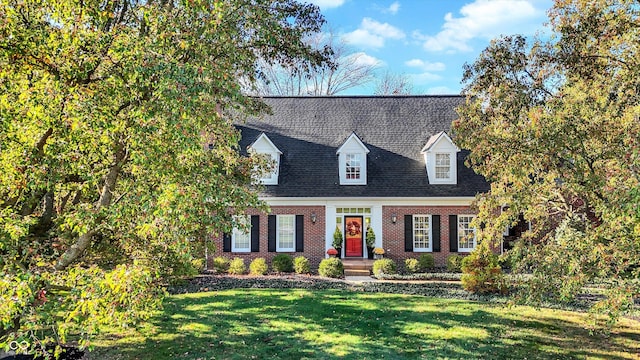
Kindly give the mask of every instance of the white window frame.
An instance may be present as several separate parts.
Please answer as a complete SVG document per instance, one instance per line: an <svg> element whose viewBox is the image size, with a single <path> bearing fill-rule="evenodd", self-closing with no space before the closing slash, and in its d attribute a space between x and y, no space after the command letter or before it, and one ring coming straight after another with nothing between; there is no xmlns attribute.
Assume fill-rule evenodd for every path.
<svg viewBox="0 0 640 360"><path fill-rule="evenodd" d="M413 252L432 252L433 247L432 224L432 215L414 214L413 217L413 227L412 231L413 245ZM418 229L417 226L417 220L418 218L422 219L426 218L428 222L428 228L427 232L428 242L428 247L416 247L416 233Z"/></svg>
<svg viewBox="0 0 640 360"><path fill-rule="evenodd" d="M231 252L251 252L251 219L250 215L236 215L236 222L240 224L245 224L247 228L243 229L236 227L233 228L231 239ZM248 239L247 247L238 247L238 241L245 238Z"/></svg>
<svg viewBox="0 0 640 360"><path fill-rule="evenodd" d="M457 216L457 220L458 236L457 240L458 244L458 252L470 252L474 250L477 245L477 233L476 228L469 227L471 222L475 219L476 215L463 214ZM473 238L471 239L472 247L461 247L461 242L471 231L473 234ZM469 220L466 223L468 227L462 227L462 218Z"/></svg>
<svg viewBox="0 0 640 360"><path fill-rule="evenodd" d="M259 180L261 184L266 185L278 185L279 165L279 158L280 158L279 154L271 152L267 153L268 152L262 152L258 154L269 157L271 162L271 166L270 170L265 172Z"/></svg>
<svg viewBox="0 0 640 360"><path fill-rule="evenodd" d="M348 181L358 182L361 181L363 173L363 168L362 164L363 160L363 153L345 153L345 180ZM358 176L350 178L351 173L350 170L355 169L353 174ZM357 166L352 164L357 163Z"/></svg>
<svg viewBox="0 0 640 360"><path fill-rule="evenodd" d="M434 166L435 174L435 181L450 181L452 177L452 154L448 152L439 152L434 154L435 162ZM438 158L444 156L448 157L448 165L443 165L438 163ZM438 177L439 169L447 169L446 171L447 177Z"/></svg>
<svg viewBox="0 0 640 360"><path fill-rule="evenodd" d="M296 240L296 215L276 215L276 252L295 252ZM291 228L290 232L292 237L291 247L285 247L281 246L281 232L289 229L284 229L280 221L286 219L290 220L291 224Z"/></svg>

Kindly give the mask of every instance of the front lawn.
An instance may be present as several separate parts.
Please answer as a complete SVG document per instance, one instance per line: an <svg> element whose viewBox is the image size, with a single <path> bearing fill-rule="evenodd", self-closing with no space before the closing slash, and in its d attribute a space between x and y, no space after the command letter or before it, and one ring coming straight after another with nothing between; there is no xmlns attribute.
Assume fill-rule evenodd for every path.
<svg viewBox="0 0 640 360"><path fill-rule="evenodd" d="M265 359L431 359L435 358L496 359L558 359L562 358L599 359L636 359L640 353L640 322L623 319L608 337L591 335L585 328L586 314L575 312L525 307L506 307L502 305L462 300L382 293L367 293L342 290L273 289L234 289L220 291L173 295L167 299L164 311L160 313L140 333L106 333L88 358L93 359Z"/></svg>

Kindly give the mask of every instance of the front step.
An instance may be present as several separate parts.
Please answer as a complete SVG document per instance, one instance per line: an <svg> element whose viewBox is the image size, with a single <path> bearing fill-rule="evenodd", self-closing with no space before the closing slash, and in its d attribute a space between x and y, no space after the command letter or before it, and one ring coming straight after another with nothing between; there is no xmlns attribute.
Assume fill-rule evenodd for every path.
<svg viewBox="0 0 640 360"><path fill-rule="evenodd" d="M358 258L347 258L342 260L344 268L345 276L370 276L372 270L373 264L373 260L364 259Z"/></svg>

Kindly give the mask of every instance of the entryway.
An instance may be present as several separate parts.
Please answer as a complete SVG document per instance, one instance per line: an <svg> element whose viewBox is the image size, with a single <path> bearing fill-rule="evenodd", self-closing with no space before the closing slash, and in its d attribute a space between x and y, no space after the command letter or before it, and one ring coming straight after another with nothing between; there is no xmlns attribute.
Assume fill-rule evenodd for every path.
<svg viewBox="0 0 640 360"><path fill-rule="evenodd" d="M353 258L346 258L341 262L343 262L344 272L346 277L356 276L361 277L359 276L369 277L371 274L374 260L363 259Z"/></svg>

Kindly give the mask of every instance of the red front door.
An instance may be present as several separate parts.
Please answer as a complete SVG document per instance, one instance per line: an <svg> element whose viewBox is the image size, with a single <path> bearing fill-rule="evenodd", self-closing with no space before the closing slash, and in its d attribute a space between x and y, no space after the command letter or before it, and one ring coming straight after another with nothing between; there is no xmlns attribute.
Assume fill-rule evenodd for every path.
<svg viewBox="0 0 640 360"><path fill-rule="evenodd" d="M363 216L345 216L344 220L345 228L345 244L346 242L345 255L347 257L363 257Z"/></svg>

